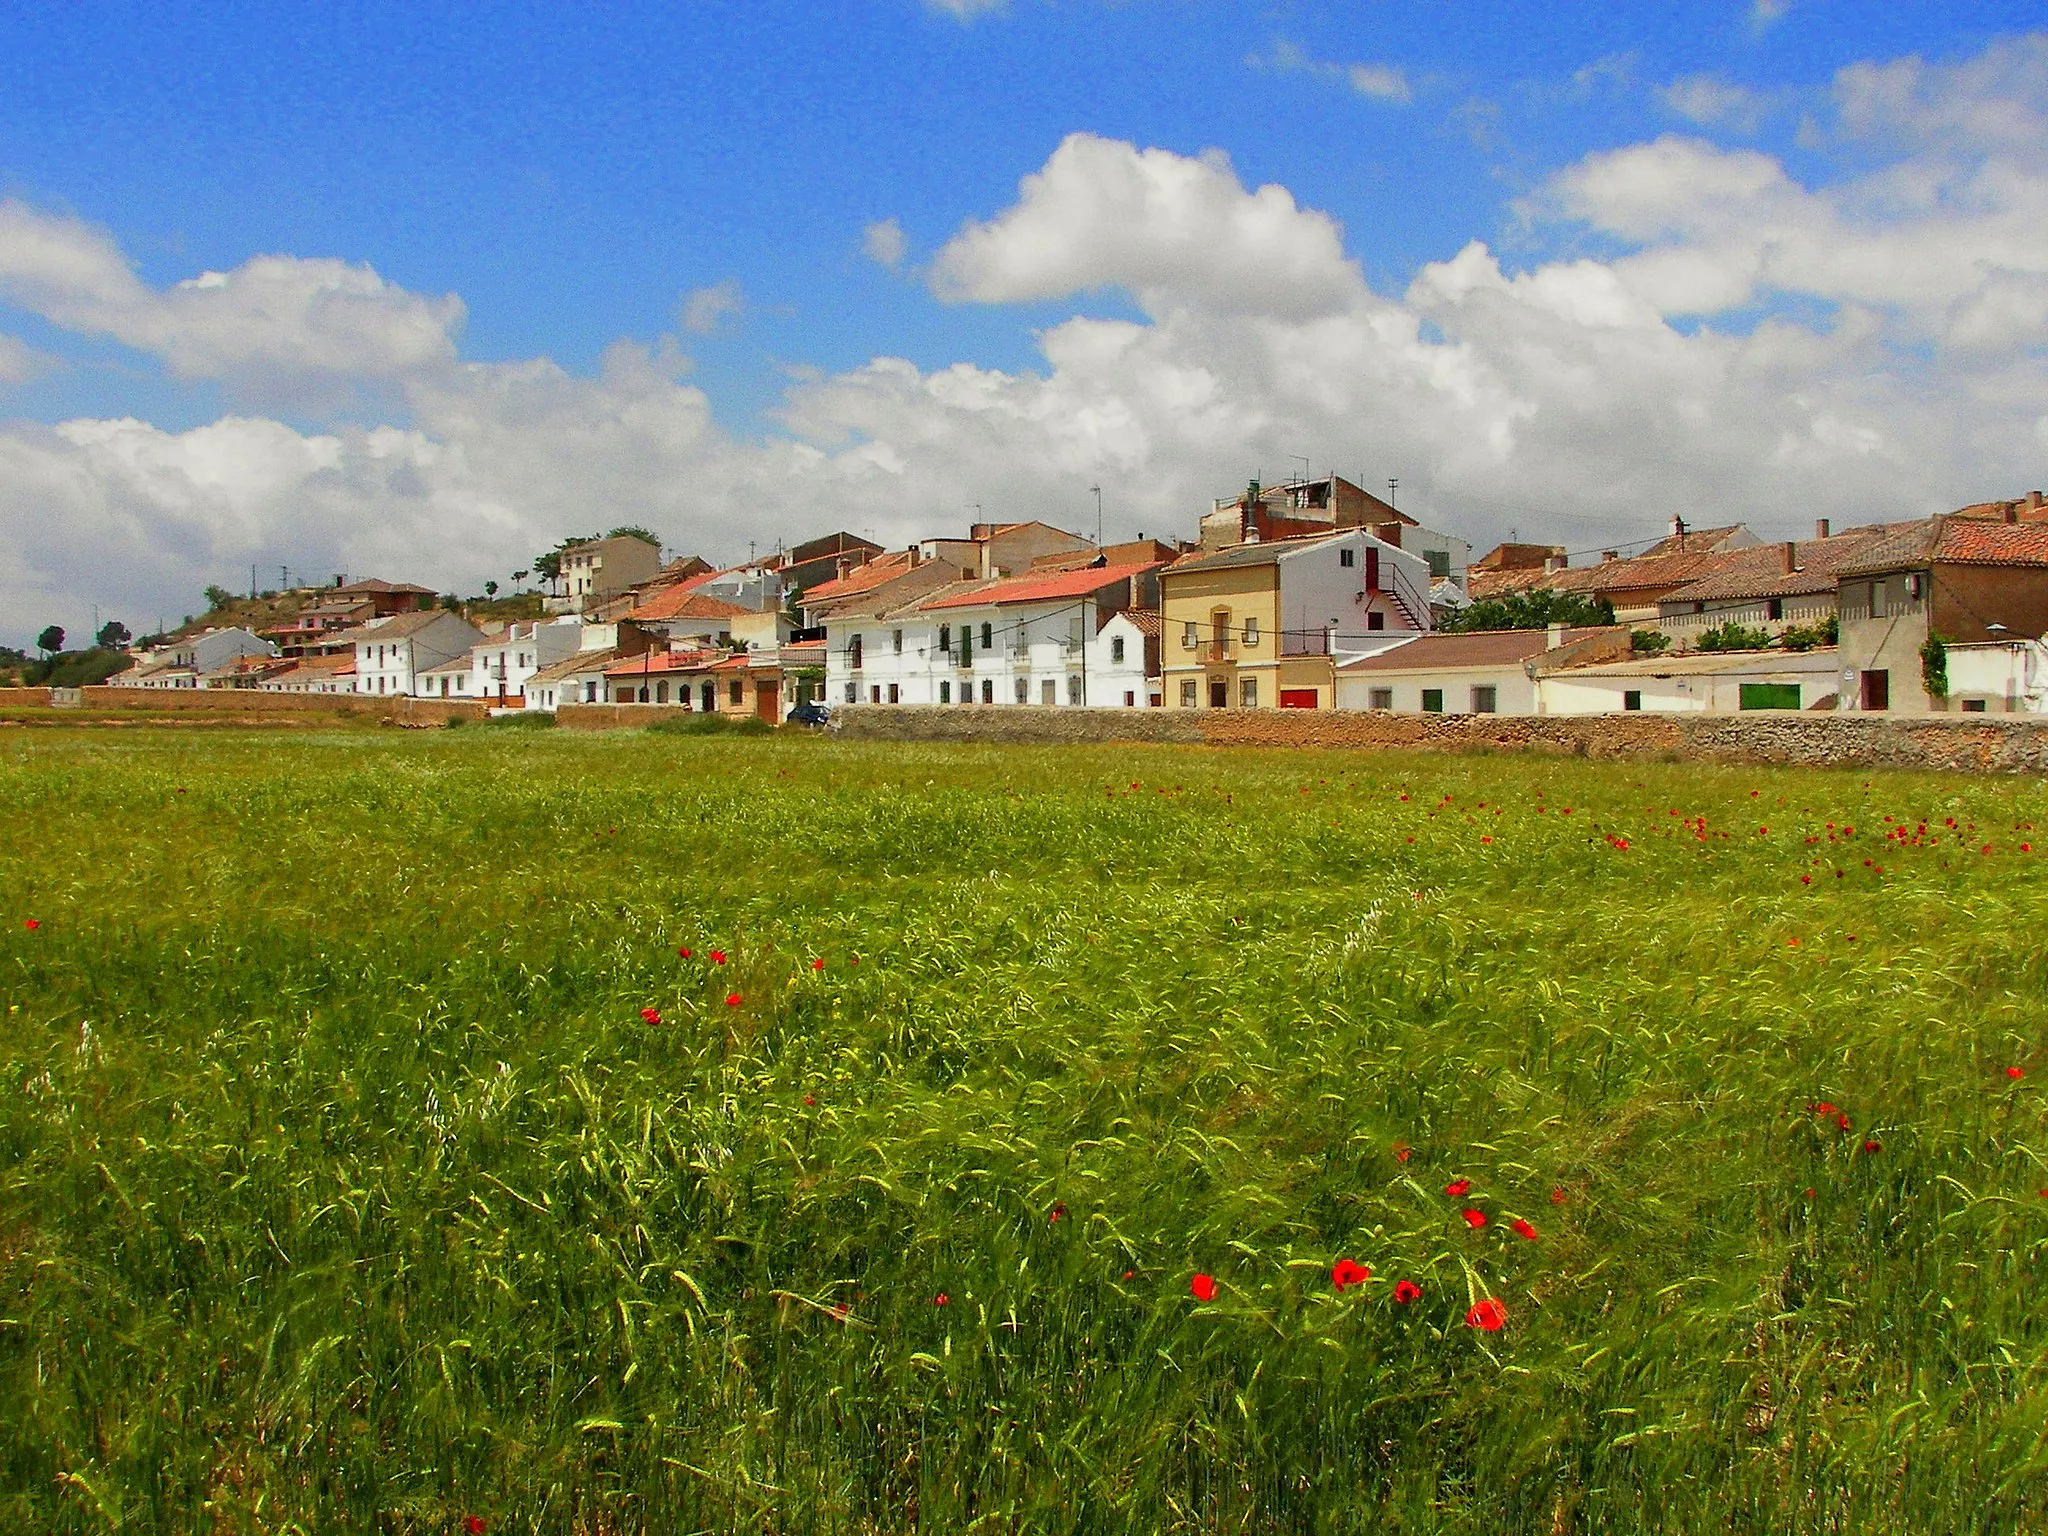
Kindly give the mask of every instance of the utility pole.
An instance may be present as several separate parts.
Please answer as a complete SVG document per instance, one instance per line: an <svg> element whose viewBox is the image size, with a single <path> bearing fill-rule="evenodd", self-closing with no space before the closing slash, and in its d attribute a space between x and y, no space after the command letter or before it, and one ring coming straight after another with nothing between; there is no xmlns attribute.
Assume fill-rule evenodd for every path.
<svg viewBox="0 0 2048 1536"><path fill-rule="evenodd" d="M1099 484L1089 487L1097 500L1098 528L1096 544L1099 552L1103 545L1103 509L1102 490Z"/></svg>

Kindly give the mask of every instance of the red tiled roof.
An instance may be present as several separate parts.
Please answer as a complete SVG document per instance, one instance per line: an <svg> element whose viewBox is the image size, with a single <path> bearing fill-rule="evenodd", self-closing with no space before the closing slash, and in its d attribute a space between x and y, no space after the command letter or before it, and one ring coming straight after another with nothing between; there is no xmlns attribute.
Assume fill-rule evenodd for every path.
<svg viewBox="0 0 2048 1536"><path fill-rule="evenodd" d="M652 651L616 660L603 668L605 677L661 676L688 671L704 670L721 658L725 653L701 650L683 651Z"/></svg>
<svg viewBox="0 0 2048 1536"><path fill-rule="evenodd" d="M626 616L630 621L653 622L677 619L727 619L744 616L753 611L721 599L690 590L687 582L662 591L646 602L630 610Z"/></svg>
<svg viewBox="0 0 2048 1536"><path fill-rule="evenodd" d="M863 593L913 568L913 556L911 551L898 551L876 556L842 576L818 584L804 591L802 600L805 605L834 601Z"/></svg>
<svg viewBox="0 0 2048 1536"><path fill-rule="evenodd" d="M1666 594L1668 602L1780 597L1833 590L1840 570L1866 553L1884 536L1882 530L1855 530L1820 540L1793 542L1792 571L1785 570L1785 544L1775 543L1738 551L1727 568Z"/></svg>
<svg viewBox="0 0 2048 1536"><path fill-rule="evenodd" d="M1122 612L1121 616L1129 621L1143 634L1149 637L1159 637L1162 633L1162 617L1158 611L1146 609L1129 609Z"/></svg>
<svg viewBox="0 0 2048 1536"><path fill-rule="evenodd" d="M1056 600L1084 596L1158 568L1157 561L1131 565L1087 568L1048 575L1028 575L983 583L968 591L953 593L927 601L920 606L933 610Z"/></svg>
<svg viewBox="0 0 2048 1536"><path fill-rule="evenodd" d="M2031 567L2048 566L2048 524L1991 522L1974 519L1949 517L1943 519L1933 558L1939 563Z"/></svg>

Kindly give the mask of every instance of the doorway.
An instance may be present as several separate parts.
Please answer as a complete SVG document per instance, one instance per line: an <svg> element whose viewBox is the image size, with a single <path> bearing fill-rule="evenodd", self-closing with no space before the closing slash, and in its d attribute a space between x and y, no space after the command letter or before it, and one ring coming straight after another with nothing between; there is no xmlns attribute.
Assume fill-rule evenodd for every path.
<svg viewBox="0 0 2048 1536"><path fill-rule="evenodd" d="M1882 712L1889 708L1888 670L1865 670L1860 673L1860 708L1867 712Z"/></svg>
<svg viewBox="0 0 2048 1536"><path fill-rule="evenodd" d="M1226 679L1212 678L1209 682L1209 704L1211 708L1219 709L1226 708L1228 704L1228 685Z"/></svg>

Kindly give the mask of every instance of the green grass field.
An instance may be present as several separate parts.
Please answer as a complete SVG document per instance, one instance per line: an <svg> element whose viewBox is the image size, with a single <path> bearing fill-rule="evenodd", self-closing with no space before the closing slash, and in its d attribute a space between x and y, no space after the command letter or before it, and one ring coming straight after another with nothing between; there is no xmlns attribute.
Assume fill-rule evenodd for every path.
<svg viewBox="0 0 2048 1536"><path fill-rule="evenodd" d="M2033 781L1488 758L1158 749L1011 750L492 730L319 736L49 729L0 741L8 850L0 867L0 1529L27 1531L685 1532L2019 1531L2048 1523L2043 854L2021 851L2048 810ZM1338 1260L1372 1271L1339 1291Z"/></svg>

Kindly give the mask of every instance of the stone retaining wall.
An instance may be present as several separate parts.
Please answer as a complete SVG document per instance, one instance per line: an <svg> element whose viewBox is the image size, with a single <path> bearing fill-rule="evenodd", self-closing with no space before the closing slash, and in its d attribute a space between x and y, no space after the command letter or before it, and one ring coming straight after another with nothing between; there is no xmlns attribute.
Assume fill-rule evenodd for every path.
<svg viewBox="0 0 2048 1536"><path fill-rule="evenodd" d="M2048 721L2009 717L1902 717L1764 712L1738 715L1640 713L1586 716L1423 715L1283 710L1178 711L1051 708L850 706L834 707L834 724L848 739L993 742L1031 744L1136 742L1451 751L1523 751L1594 758L1679 758L1712 761L1937 769L1950 771L2048 773Z"/></svg>
<svg viewBox="0 0 2048 1536"><path fill-rule="evenodd" d="M258 720L268 723L326 724L342 718L410 724L445 724L449 719L482 720L489 710L484 702L344 694L288 694L249 689L154 689L96 685L78 690L79 702L70 708L91 717L172 718ZM8 690L19 693L44 693L48 690Z"/></svg>

